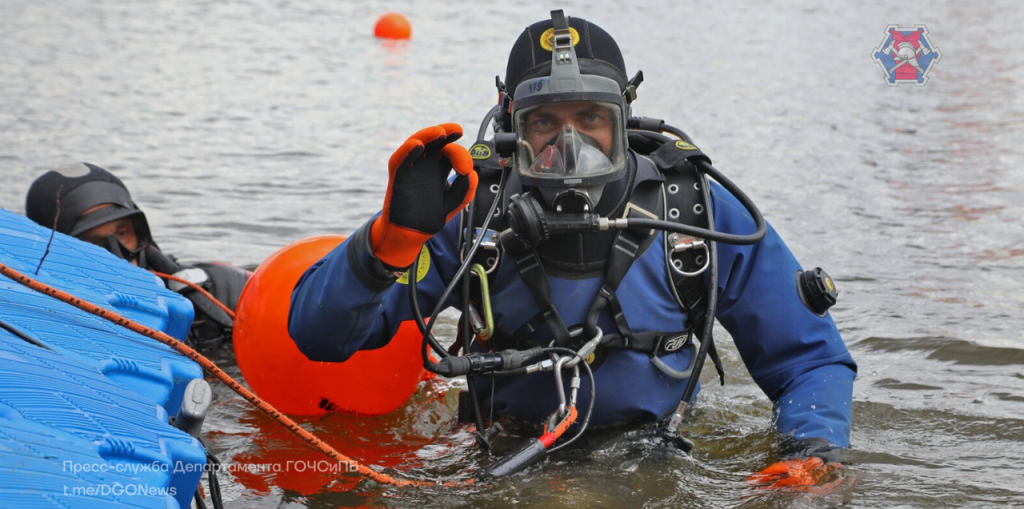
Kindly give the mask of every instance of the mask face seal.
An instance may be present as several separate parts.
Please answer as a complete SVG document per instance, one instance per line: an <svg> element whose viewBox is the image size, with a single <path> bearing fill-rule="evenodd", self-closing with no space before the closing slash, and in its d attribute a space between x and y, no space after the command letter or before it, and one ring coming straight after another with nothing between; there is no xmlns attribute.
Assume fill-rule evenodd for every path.
<svg viewBox="0 0 1024 509"><path fill-rule="evenodd" d="M612 176L624 166L625 150L620 130L621 118L619 109L606 103L590 102L569 102L542 105L521 110L516 113L519 175L532 180L531 184L546 187L570 187L592 185L597 180Z"/></svg>

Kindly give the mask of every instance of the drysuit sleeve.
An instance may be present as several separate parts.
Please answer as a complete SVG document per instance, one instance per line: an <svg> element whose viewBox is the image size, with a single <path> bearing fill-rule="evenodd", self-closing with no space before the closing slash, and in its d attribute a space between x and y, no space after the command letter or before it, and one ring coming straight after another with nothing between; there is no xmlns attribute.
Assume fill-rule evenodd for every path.
<svg viewBox="0 0 1024 509"><path fill-rule="evenodd" d="M289 333L302 353L312 361L343 362L358 351L380 348L388 343L403 321L413 319L408 283L400 282L371 252L369 237L371 219L340 245L317 262L302 275L292 292L288 324ZM458 215L425 244L429 254L429 266L425 271L421 261L417 290L419 306L424 315L429 316L458 265L457 243ZM459 302L456 290L448 299L449 306Z"/></svg>
<svg viewBox="0 0 1024 509"><path fill-rule="evenodd" d="M754 380L774 403L776 427L782 432L800 440L815 438L824 439L838 446L849 447L852 410L852 389L857 367L830 315L819 316L805 306L799 296L796 276L801 266L775 230L769 225L764 239L753 246L738 246L718 243L719 280L718 285L719 298L716 317L732 336L743 360ZM742 205L722 187L714 185L712 189L715 226L720 231L739 233L753 232L755 228L752 218Z"/></svg>

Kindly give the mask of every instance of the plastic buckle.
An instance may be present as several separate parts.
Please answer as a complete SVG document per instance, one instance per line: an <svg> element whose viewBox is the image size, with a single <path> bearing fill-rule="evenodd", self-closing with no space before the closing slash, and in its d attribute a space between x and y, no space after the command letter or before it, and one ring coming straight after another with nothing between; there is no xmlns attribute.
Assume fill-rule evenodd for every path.
<svg viewBox="0 0 1024 509"><path fill-rule="evenodd" d="M638 71L629 81L626 88L622 94L624 101L628 105L637 99L637 94L636 90L643 81L643 71Z"/></svg>

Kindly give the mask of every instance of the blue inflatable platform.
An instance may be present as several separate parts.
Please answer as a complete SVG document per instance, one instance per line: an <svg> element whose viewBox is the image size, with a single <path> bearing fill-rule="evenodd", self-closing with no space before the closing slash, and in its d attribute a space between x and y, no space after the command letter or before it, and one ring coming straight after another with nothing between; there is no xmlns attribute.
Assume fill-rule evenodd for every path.
<svg viewBox="0 0 1024 509"><path fill-rule="evenodd" d="M186 384L203 375L198 365L163 344L123 328L0 276L0 507L35 508L188 508L206 461L204 448L197 440L169 424L169 417L177 414ZM183 340L194 317L190 301L165 288L155 276L114 257L101 248L56 233L44 262L39 266L52 232L19 215L0 209L0 262L46 284Z"/></svg>

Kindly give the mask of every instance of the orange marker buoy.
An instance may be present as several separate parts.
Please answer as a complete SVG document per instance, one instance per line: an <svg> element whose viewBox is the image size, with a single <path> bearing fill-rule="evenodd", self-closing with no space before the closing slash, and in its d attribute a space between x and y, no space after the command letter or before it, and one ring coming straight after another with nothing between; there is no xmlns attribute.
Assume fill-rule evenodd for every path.
<svg viewBox="0 0 1024 509"><path fill-rule="evenodd" d="M377 22L374 31L376 37L388 39L410 39L412 31L410 22L406 17L399 13L392 12L382 15Z"/></svg>
<svg viewBox="0 0 1024 509"><path fill-rule="evenodd" d="M325 235L293 242L267 258L254 273L239 298L233 332L233 343L238 365L252 390L284 413L295 415L320 415L333 411L345 411L358 414L377 415L391 412L407 401L425 375L420 350L422 336L413 322L404 322L389 344L381 349L358 352L344 363L313 362L303 355L288 334L287 321L292 289L304 271L342 242L346 237L335 235Z"/></svg>

